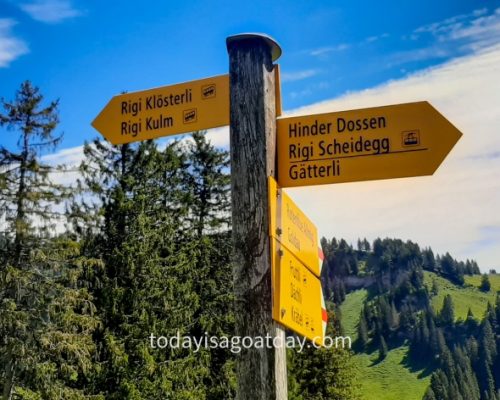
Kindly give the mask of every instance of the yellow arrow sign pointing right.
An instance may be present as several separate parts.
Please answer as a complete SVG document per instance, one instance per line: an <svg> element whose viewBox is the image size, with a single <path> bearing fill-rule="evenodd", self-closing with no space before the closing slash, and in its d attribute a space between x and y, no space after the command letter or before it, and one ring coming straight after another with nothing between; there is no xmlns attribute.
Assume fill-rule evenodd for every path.
<svg viewBox="0 0 500 400"><path fill-rule="evenodd" d="M284 118L277 119L278 139L278 184L283 187L302 186L428 175L432 175L462 135L452 124L427 102L411 103L323 114Z"/></svg>

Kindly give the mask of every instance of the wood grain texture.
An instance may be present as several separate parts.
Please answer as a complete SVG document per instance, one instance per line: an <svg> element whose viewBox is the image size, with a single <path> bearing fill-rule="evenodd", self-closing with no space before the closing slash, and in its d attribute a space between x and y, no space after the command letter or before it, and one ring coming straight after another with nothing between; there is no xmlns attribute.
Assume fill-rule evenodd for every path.
<svg viewBox="0 0 500 400"><path fill-rule="evenodd" d="M233 242L233 272L236 307L236 335L249 337L284 335L283 331L275 325L272 318L271 265L270 255L267 176L275 176L276 153L276 120L274 74L270 49L267 43L257 37L228 43L230 67L230 138ZM285 350L263 349L243 349L237 360L237 375L238 379L237 400L273 399L286 399L286 357Z"/></svg>

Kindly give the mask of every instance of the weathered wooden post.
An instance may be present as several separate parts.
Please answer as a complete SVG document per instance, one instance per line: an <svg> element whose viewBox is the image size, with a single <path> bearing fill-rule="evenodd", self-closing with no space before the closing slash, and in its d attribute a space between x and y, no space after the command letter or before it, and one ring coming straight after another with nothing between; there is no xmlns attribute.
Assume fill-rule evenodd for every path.
<svg viewBox="0 0 500 400"><path fill-rule="evenodd" d="M275 41L267 36L256 34L242 34L226 38L230 64L230 137L233 247L233 272L236 308L236 335L240 336L280 338L284 344L284 331L273 322L272 315L271 262L269 231L269 213L267 177L276 174L276 117L274 61L281 55L281 50ZM284 346L280 348L260 348L242 349L237 362L237 376L238 380L237 399L242 400L287 399L286 355Z"/></svg>

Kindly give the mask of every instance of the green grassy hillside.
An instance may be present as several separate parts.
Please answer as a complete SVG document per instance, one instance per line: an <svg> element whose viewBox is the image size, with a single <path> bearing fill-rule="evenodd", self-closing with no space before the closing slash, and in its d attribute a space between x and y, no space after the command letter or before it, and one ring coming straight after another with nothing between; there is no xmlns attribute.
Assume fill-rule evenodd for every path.
<svg viewBox="0 0 500 400"><path fill-rule="evenodd" d="M430 373L424 375L424 371L420 369L415 369L407 363L408 346L402 346L389 351L387 357L382 361L378 363L378 351L371 354L359 354L354 357L357 363L360 372L361 380L361 395L363 400L421 400L426 390L430 383Z"/></svg>
<svg viewBox="0 0 500 400"><path fill-rule="evenodd" d="M424 281L430 291L434 281L436 281L439 290L437 295L432 297L432 304L435 311L439 312L442 307L444 297L449 293L452 297L455 309L455 315L457 319L465 319L469 308L470 307L474 315L477 319L482 319L486 310L488 302L495 305L496 293L500 288L500 275L490 275L491 291L486 293L479 290L481 279L481 275L469 276L465 276L465 284L463 288L455 285L446 279L439 276L431 272L424 271Z"/></svg>
<svg viewBox="0 0 500 400"><path fill-rule="evenodd" d="M368 296L367 290L361 289L348 294L345 300L341 306L341 314L343 331L344 335L350 336L353 342L357 339L357 327L359 320L360 313L363 307L363 305Z"/></svg>
<svg viewBox="0 0 500 400"><path fill-rule="evenodd" d="M370 354L362 353L356 353L353 359L359 371L361 400L421 400L430 382L430 371L425 371L411 364L407 356L409 347L405 345L391 350L383 361L379 362L377 350ZM497 291L500 291L500 275L489 275L491 290L486 293L479 290L481 275L465 276L465 285L461 288L448 280L425 270L424 275L424 281L430 291L435 281L438 288L438 294L432 297L432 304L437 313L441 310L444 298L448 293L452 296L455 308L456 319L465 319L469 306L477 319L482 319L489 301L494 305ZM357 338L357 329L360 313L368 296L368 291L363 289L349 293L341 306L342 325L345 335L350 336L354 344Z"/></svg>
<svg viewBox="0 0 500 400"><path fill-rule="evenodd" d="M378 362L378 351L368 354L356 354L353 358L357 365L359 372L360 387L361 400L421 400L430 381L430 375L423 376L423 371L412 366L407 363L408 346L403 346L390 350L384 361ZM357 337L357 326L361 310L368 295L367 290L358 290L347 295L341 307L344 334L351 336L353 343Z"/></svg>
<svg viewBox="0 0 500 400"><path fill-rule="evenodd" d="M500 274L489 274L489 280L491 285L491 289L490 293L495 293L500 290ZM475 286L473 287L479 288L479 287L481 283L481 275L475 275L473 276L466 276L465 278L465 282L470 285Z"/></svg>

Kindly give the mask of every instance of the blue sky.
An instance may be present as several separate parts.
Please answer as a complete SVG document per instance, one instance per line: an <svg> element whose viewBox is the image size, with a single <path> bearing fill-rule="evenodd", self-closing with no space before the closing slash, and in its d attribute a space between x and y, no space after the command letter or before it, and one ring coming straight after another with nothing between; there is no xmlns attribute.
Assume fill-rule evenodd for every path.
<svg viewBox="0 0 500 400"><path fill-rule="evenodd" d="M360 235L373 239L378 236L397 236L435 247L440 252L451 250L456 256L477 258L484 266L500 268L500 227L496 207L500 202L499 172L500 156L492 150L500 146L494 126L500 126L500 48L500 1L466 0L372 1L246 1L200 1L136 2L61 0L0 0L0 97L11 99L22 81L30 79L49 100L60 98L60 131L66 135L61 150L51 157L55 161L75 158L84 141L99 136L90 124L111 97L119 92L140 90L222 74L229 70L225 40L228 35L244 32L263 32L275 38L284 50L281 59L283 107L286 113L322 112L423 100L429 100L464 132L464 136L434 177L290 190L291 194L318 223L320 235L344 237L354 240ZM227 147L227 129L209 133L215 143ZM14 139L0 129L0 144L12 147ZM422 199L412 214L406 211L412 196ZM333 212L330 198L339 199ZM321 195L325 203L315 200Z"/></svg>
<svg viewBox="0 0 500 400"><path fill-rule="evenodd" d="M47 99L60 98L61 130L65 132L64 147L75 146L96 135L89 124L112 95L125 91L134 91L226 73L229 67L224 38L232 34L244 32L264 32L274 37L282 45L283 55L279 61L283 74L283 107L289 109L334 97L346 92L360 90L472 51L466 38L449 39L457 28L473 27L474 21L494 13L496 2L488 1L347 1L248 1L244 2L224 1L159 1L123 2L68 0L0 0L0 43L10 40L14 45L0 45L0 90L3 97L10 98L23 80L28 79L41 88Z"/></svg>

